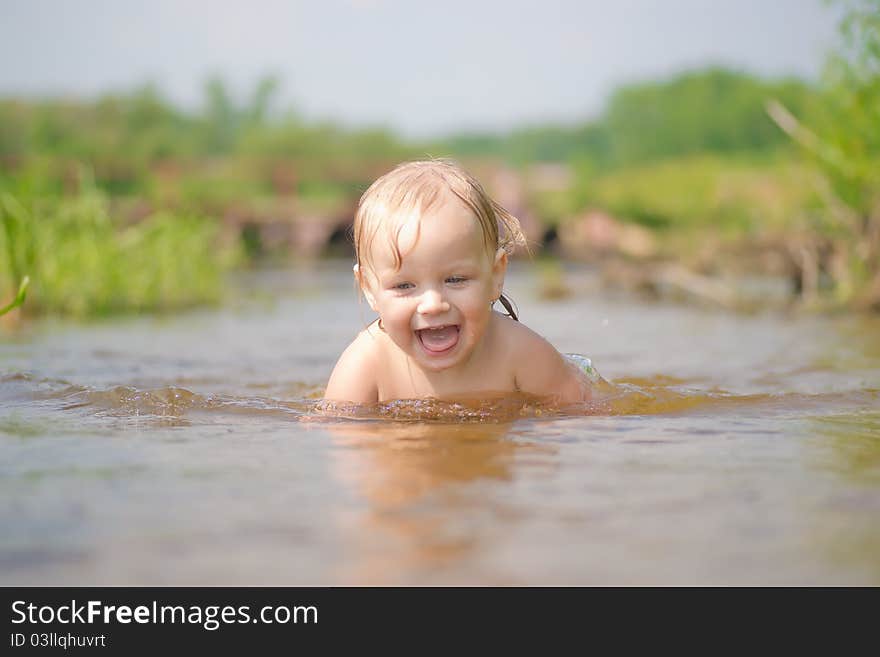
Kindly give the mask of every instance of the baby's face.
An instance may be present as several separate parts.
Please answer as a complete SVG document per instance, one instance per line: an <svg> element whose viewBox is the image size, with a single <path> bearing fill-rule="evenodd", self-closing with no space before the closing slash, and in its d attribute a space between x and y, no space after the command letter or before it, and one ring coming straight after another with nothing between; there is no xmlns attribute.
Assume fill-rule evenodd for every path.
<svg viewBox="0 0 880 657"><path fill-rule="evenodd" d="M384 329L395 344L425 370L440 371L465 365L481 346L491 315L491 302L501 294L507 260L503 249L491 254L487 252L478 220L460 201L452 197L427 214L404 225L398 237L398 247L402 256L401 266L396 270L393 249L381 232L372 243L370 264L361 275L362 287L371 306L380 315Z"/></svg>

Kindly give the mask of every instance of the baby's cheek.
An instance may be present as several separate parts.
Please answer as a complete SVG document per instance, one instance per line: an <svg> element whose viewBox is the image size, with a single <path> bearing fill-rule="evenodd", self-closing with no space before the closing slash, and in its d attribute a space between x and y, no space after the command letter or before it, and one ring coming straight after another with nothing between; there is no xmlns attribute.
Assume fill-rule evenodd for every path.
<svg viewBox="0 0 880 657"><path fill-rule="evenodd" d="M471 320L468 324L468 333L470 333L472 338L478 339L482 337L486 330L490 316L490 311L487 304L487 309L483 312L477 312L471 313Z"/></svg>
<svg viewBox="0 0 880 657"><path fill-rule="evenodd" d="M386 313L390 321L397 323L407 323L410 319L412 314L407 305L401 303L397 303L386 309Z"/></svg>

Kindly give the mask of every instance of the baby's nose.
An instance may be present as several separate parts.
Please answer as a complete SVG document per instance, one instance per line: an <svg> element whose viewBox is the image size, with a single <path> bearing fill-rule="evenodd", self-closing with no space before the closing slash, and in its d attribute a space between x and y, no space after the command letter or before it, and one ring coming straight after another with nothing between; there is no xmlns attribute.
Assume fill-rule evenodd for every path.
<svg viewBox="0 0 880 657"><path fill-rule="evenodd" d="M419 304L417 310L420 314L433 314L442 313L448 311L450 307L439 292L435 290L427 290L422 296Z"/></svg>

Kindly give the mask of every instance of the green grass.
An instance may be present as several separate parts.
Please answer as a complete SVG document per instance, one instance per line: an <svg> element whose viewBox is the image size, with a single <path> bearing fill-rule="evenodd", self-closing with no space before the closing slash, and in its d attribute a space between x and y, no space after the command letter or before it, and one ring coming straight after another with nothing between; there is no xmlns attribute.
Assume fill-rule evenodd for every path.
<svg viewBox="0 0 880 657"><path fill-rule="evenodd" d="M0 297L11 298L26 275L30 278L29 297L23 309L30 314L47 313L81 317L125 312L170 310L218 301L223 293L223 273L236 262L237 249L218 245L217 223L201 217L158 212L134 224L124 225L110 215L107 198L91 185L85 184L76 196L62 197L31 196L21 191L0 191Z"/></svg>
<svg viewBox="0 0 880 657"><path fill-rule="evenodd" d="M811 193L806 170L788 160L752 160L711 156L684 157L651 165L630 168L598 176L581 187L578 194L583 205L601 208L621 219L638 223L659 232L700 232L708 230L725 237L735 237L772 232L790 227L810 201Z"/></svg>

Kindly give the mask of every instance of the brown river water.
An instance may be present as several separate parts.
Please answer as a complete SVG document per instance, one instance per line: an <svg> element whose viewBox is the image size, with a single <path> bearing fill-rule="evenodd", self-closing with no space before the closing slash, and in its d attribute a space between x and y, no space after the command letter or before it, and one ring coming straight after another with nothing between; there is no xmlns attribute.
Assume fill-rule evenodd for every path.
<svg viewBox="0 0 880 657"><path fill-rule="evenodd" d="M737 585L880 585L880 318L794 316L776 311L745 315L603 293L588 270L569 271L572 297L542 301L530 266L519 263L507 281L523 321L563 351L586 355L610 384L602 387L601 402L581 413L559 413L532 400L511 399L472 404L396 403L354 420L316 414L315 407L337 355L372 315L354 293L348 263L330 262L311 267L240 275L230 286L231 301L221 309L83 323L40 320L0 337L0 585L362 585L718 584Z"/></svg>

